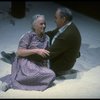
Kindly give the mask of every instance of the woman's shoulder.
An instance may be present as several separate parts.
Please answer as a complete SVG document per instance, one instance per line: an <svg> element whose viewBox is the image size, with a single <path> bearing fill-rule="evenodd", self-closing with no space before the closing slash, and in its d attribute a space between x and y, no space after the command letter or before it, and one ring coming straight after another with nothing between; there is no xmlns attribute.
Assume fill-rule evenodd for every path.
<svg viewBox="0 0 100 100"><path fill-rule="evenodd" d="M46 38L48 38L50 37L46 34L45 33Z"/></svg>
<svg viewBox="0 0 100 100"><path fill-rule="evenodd" d="M50 41L50 37L46 34L45 36L48 41Z"/></svg>
<svg viewBox="0 0 100 100"><path fill-rule="evenodd" d="M31 31L27 31L24 35L25 35L31 36L32 34L32 36L36 34L35 32Z"/></svg>
<svg viewBox="0 0 100 100"><path fill-rule="evenodd" d="M27 31L26 33L22 34L19 40L23 39L24 38L29 38L33 36L34 34L35 36L35 32L31 31Z"/></svg>
<svg viewBox="0 0 100 100"><path fill-rule="evenodd" d="M32 31L28 31L21 36L32 36L36 34L36 33Z"/></svg>

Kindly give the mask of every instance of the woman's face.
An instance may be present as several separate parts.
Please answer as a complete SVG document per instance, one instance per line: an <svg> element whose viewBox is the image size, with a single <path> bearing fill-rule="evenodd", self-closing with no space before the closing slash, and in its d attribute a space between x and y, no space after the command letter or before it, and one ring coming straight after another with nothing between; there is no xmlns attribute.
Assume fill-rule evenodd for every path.
<svg viewBox="0 0 100 100"><path fill-rule="evenodd" d="M35 32L39 34L43 34L45 31L46 26L46 22L44 17L40 16L41 17L38 17L34 25Z"/></svg>

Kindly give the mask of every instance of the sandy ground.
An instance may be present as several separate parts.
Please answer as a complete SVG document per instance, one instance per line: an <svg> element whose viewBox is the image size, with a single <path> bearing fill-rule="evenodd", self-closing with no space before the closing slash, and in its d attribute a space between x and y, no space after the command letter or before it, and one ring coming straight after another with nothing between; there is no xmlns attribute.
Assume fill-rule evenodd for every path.
<svg viewBox="0 0 100 100"><path fill-rule="evenodd" d="M6 92L0 92L0 98L100 98L100 80L99 76L100 70L100 66L98 66L96 67L91 69L91 70L83 72L78 72L76 78L72 78L76 75L75 74L71 74L63 76L66 79L56 79L55 81L56 85L42 92L38 91L28 91L18 90L10 89Z"/></svg>

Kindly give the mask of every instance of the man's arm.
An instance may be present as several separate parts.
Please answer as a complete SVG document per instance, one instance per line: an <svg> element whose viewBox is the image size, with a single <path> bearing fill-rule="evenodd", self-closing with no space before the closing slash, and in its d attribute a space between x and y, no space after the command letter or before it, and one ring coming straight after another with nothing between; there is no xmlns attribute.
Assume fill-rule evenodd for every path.
<svg viewBox="0 0 100 100"><path fill-rule="evenodd" d="M63 39L61 38L57 38L59 39L55 39L57 40L52 44L50 48L46 49L49 51L50 51L50 56L46 57L49 59L52 59L64 53L66 50L67 49L69 48L65 42L67 42Z"/></svg>
<svg viewBox="0 0 100 100"><path fill-rule="evenodd" d="M57 28L55 29L54 30L45 32L45 34L47 34L50 38L51 40L58 31L58 28Z"/></svg>
<svg viewBox="0 0 100 100"><path fill-rule="evenodd" d="M50 53L50 56L42 57L38 55L32 55L31 58L42 59L40 60L47 59L52 59L62 54L64 53L62 52L65 52L71 45L70 40L71 40L69 36L66 37L66 33L65 36L59 36L59 38L56 38L56 39L52 45L47 49ZM70 45L69 46L69 44L70 44Z"/></svg>
<svg viewBox="0 0 100 100"><path fill-rule="evenodd" d="M65 46L64 48L65 43L64 45L65 41L65 40L61 38L58 38L54 43L54 44L50 46L47 50L50 51L50 56L46 55L46 57L43 57L37 54L32 54L34 55L27 56L27 58L32 59L42 60L45 59L51 59L59 55L65 51ZM54 29L56 30L46 32L46 33L50 38L51 41L52 39L56 33L57 33L58 29Z"/></svg>

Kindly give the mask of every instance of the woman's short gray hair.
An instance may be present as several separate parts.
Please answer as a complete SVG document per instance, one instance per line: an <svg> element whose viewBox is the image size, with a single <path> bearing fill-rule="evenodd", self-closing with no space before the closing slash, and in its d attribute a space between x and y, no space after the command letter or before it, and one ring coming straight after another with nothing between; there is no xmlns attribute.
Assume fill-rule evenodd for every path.
<svg viewBox="0 0 100 100"><path fill-rule="evenodd" d="M32 19L32 25L34 25L38 17L44 17L45 19L45 16L40 14L37 14L33 16Z"/></svg>

